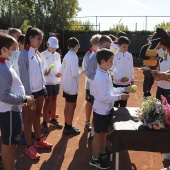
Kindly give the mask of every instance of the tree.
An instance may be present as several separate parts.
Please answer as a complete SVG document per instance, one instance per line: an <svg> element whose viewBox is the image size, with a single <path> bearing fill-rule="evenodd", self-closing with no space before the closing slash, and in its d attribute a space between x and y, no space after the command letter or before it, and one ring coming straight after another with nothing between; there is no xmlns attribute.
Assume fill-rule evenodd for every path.
<svg viewBox="0 0 170 170"><path fill-rule="evenodd" d="M95 30L93 28L93 24L90 24L92 23L88 20L84 22L83 22L80 20L72 20L69 22L69 26L65 28L68 30L73 31L90 31Z"/></svg>
<svg viewBox="0 0 170 170"><path fill-rule="evenodd" d="M166 22L165 24L164 20L162 23L155 25L154 30L156 30L156 28L159 28L157 27L162 28L166 31L169 32L170 30L170 22Z"/></svg>
<svg viewBox="0 0 170 170"><path fill-rule="evenodd" d="M64 29L68 27L69 23L76 15L81 9L78 4L78 0L28 0L0 0L0 5L1 3L0 10L0 18L5 24L5 20L9 20L10 21L9 25L13 27L18 27L18 28L23 24L25 20L29 20L31 25L35 26L43 30L49 30L53 32L55 32L58 30ZM34 3L37 2L39 3Z"/></svg>
<svg viewBox="0 0 170 170"><path fill-rule="evenodd" d="M110 26L109 31L111 31L117 33L122 31L126 31L124 32L128 31L128 26L127 25L123 25L123 23L121 23L116 25L114 24L112 29Z"/></svg>

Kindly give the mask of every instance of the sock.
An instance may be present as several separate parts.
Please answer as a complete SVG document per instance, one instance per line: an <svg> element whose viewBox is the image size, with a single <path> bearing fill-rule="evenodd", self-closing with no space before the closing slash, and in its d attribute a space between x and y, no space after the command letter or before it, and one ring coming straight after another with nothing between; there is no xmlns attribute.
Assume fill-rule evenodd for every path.
<svg viewBox="0 0 170 170"><path fill-rule="evenodd" d="M41 137L39 138L37 138L36 141L40 141Z"/></svg>
<svg viewBox="0 0 170 170"><path fill-rule="evenodd" d="M52 117L51 121L55 121L57 119L53 118Z"/></svg>
<svg viewBox="0 0 170 170"><path fill-rule="evenodd" d="M67 122L65 126L67 130L70 130L72 127L72 125L68 125Z"/></svg>
<svg viewBox="0 0 170 170"><path fill-rule="evenodd" d="M101 148L100 151L101 154L106 153L106 152L105 148Z"/></svg>
<svg viewBox="0 0 170 170"><path fill-rule="evenodd" d="M94 136L95 133L94 128L93 126L91 129L91 136Z"/></svg>
<svg viewBox="0 0 170 170"><path fill-rule="evenodd" d="M29 145L28 147L27 145L27 149L31 146L33 145Z"/></svg>
<svg viewBox="0 0 170 170"><path fill-rule="evenodd" d="M95 157L93 154L92 159L94 160L98 160L98 156L95 155Z"/></svg>
<svg viewBox="0 0 170 170"><path fill-rule="evenodd" d="M43 121L43 124L47 124L47 121Z"/></svg>
<svg viewBox="0 0 170 170"><path fill-rule="evenodd" d="M90 126L90 120L88 120L84 123L89 126Z"/></svg>

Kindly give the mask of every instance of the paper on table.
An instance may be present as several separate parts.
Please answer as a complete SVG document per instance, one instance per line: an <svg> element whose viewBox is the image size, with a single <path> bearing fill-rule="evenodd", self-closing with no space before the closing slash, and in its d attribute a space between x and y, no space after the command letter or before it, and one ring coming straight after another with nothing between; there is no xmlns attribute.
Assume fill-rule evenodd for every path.
<svg viewBox="0 0 170 170"><path fill-rule="evenodd" d="M138 128L141 124L142 126L142 122L135 122L131 120L127 121L123 121L114 123L113 126L115 130L138 130Z"/></svg>

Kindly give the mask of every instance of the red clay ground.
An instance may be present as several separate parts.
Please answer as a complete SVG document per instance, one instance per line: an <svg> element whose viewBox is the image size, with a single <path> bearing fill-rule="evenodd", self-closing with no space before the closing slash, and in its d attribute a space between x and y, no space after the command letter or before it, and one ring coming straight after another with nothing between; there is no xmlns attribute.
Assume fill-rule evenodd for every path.
<svg viewBox="0 0 170 170"><path fill-rule="evenodd" d="M92 149L91 144L87 144L87 138L89 134L84 131L85 115L85 99L84 101L85 94L85 90L84 86L85 76L83 75L80 80L80 86L77 105L74 118L74 122L73 124L81 130L81 134L77 136L71 137L62 135L62 130L57 130L51 127L51 132L46 136L47 138L46 140L54 145L52 150L39 149L41 156L40 160L30 160L25 153L25 145L18 145L16 152L16 166L17 170L78 170L92 170L97 169L89 166L89 162L92 154ZM170 166L170 161L166 161L162 162L162 158L160 153L145 152L129 151L124 151L120 153L120 170L159 170L166 167ZM143 76L142 71L135 70L135 83L138 87L137 93L132 93L128 101L128 106L139 106L143 96L142 89L143 80ZM58 103L57 113L60 114L59 121L64 124L63 112L64 106L64 100L62 96L62 90L58 98L57 105ZM155 83L152 89L152 94L155 95L157 83ZM111 169L114 170L114 160L113 160Z"/></svg>

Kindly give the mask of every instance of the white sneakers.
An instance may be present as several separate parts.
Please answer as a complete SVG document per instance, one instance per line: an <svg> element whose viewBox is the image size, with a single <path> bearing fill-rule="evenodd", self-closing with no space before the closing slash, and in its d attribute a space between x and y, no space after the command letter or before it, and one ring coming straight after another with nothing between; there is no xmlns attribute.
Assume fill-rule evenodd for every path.
<svg viewBox="0 0 170 170"><path fill-rule="evenodd" d="M170 153L163 153L162 156L163 162L165 159L170 160Z"/></svg>

